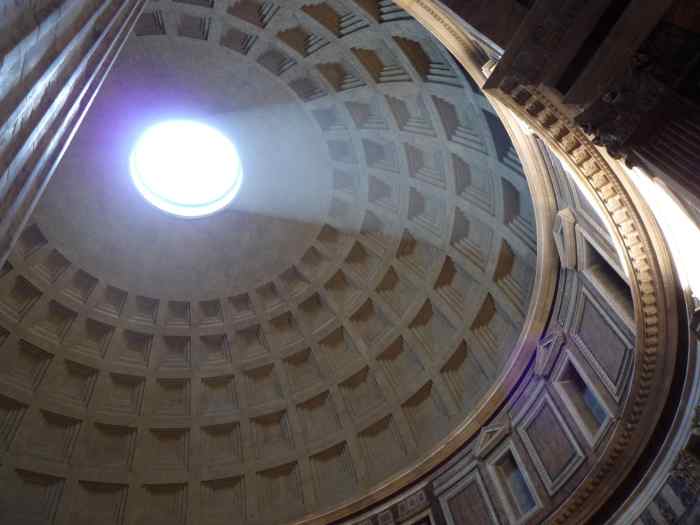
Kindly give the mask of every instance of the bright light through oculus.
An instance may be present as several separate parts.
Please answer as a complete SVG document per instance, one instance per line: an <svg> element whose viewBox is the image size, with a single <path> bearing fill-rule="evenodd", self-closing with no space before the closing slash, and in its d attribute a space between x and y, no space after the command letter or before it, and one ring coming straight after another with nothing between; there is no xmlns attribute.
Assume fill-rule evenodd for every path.
<svg viewBox="0 0 700 525"><path fill-rule="evenodd" d="M199 217L211 214L227 206L237 194L242 180L242 168L238 154L232 142L218 130L196 121L172 120L157 124L147 129L138 140L131 154L130 163L131 176L138 190L149 202L164 211L183 217Z"/></svg>

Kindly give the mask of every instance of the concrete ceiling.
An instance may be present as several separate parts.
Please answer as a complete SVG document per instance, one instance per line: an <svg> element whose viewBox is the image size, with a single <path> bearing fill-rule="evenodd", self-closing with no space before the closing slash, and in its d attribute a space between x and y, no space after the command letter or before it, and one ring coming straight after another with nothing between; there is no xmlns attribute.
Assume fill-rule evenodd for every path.
<svg viewBox="0 0 700 525"><path fill-rule="evenodd" d="M57 172L9 263L0 274L0 351L13 363L0 373L0 407L21 399L9 457L38 472L61 470L71 480L112 483L128 492L130 523L169 523L185 511L213 524L236 515L249 523L277 523L332 507L367 493L428 454L467 417L495 382L521 328L529 305L536 251L532 205L520 164L492 108L444 49L402 11L388 1L154 1L150 3ZM169 216L147 204L132 187L127 169L129 150L140 130L163 115L200 118L218 126L238 144L244 166L244 186L230 209L204 219L184 220Z"/></svg>

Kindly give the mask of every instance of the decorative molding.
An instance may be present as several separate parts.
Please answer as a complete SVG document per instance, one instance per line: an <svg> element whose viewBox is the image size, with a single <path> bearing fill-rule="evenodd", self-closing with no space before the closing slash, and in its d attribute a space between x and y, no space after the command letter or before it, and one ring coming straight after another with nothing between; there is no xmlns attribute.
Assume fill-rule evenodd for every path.
<svg viewBox="0 0 700 525"><path fill-rule="evenodd" d="M506 413L502 413L495 422L489 425L482 427L474 447L474 456L478 459L483 459L500 443L511 433L512 425L510 417Z"/></svg>
<svg viewBox="0 0 700 525"><path fill-rule="evenodd" d="M535 375L541 378L548 378L553 368L559 354L567 339L566 333L562 330L559 330L546 336L537 346L534 369Z"/></svg>
<svg viewBox="0 0 700 525"><path fill-rule="evenodd" d="M522 78L508 74L501 78L492 76L485 88L519 115L574 169L581 182L587 186L610 218L615 228L613 234L629 270L631 288L634 302L637 333L635 375L624 411L607 450L582 484L555 513L550 519L552 523L582 520L590 516L605 499L610 487L620 482L642 450L649 434L638 429L653 426L661 411L673 375L668 372L675 360L675 353L667 350L676 348L677 328L668 320L675 317L675 305L668 296L673 287L671 264L665 244L651 215L626 189L619 172L576 125L560 110L550 98Z"/></svg>
<svg viewBox="0 0 700 525"><path fill-rule="evenodd" d="M517 431L531 458L550 496L554 495L574 474L581 465L586 460L586 456L565 421L559 410L546 389L542 389L537 396L539 398L529 409L517 426ZM571 456L568 462L557 475L553 477L546 467L542 457L543 452L560 454L561 451L538 450L529 432L529 427L545 408L549 410L560 429L548 428L548 433L560 431L567 441L571 448Z"/></svg>
<svg viewBox="0 0 700 525"><path fill-rule="evenodd" d="M456 523L449 502L464 492L471 489L480 497L482 501L483 513L487 515L491 524L496 524L500 523L490 494L485 485L481 472L474 464L467 474L448 489L445 493L439 495L439 501L443 514L448 525L461 525Z"/></svg>
<svg viewBox="0 0 700 525"><path fill-rule="evenodd" d="M553 232L555 245L556 245L562 267L568 269L575 269L577 264L577 251L575 229L577 221L575 216L570 208L566 208L557 212L554 222Z"/></svg>
<svg viewBox="0 0 700 525"><path fill-rule="evenodd" d="M396 508L399 521L403 521L423 510L429 506L429 501L426 492L423 490L419 490L398 503Z"/></svg>

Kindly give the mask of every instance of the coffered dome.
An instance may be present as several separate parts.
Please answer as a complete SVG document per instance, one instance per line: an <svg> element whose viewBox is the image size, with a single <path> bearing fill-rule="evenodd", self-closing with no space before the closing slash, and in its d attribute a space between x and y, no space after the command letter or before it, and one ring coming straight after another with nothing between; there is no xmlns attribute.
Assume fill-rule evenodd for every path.
<svg viewBox="0 0 700 525"><path fill-rule="evenodd" d="M100 512L117 512L125 495L121 489L99 492L98 483L129 487L129 496L143 500L137 523L177 522L194 513L204 523L274 523L317 513L368 493L432 453L478 406L504 370L530 308L537 249L532 202L518 157L493 108L445 49L402 10L389 1L150 1L0 276L0 352L5 365L0 373L0 446L10 449L7 459L34 476L60 476L98 494ZM136 137L151 123L168 118L198 119L219 129L237 144L245 177L232 205L211 216L190 220L163 213L142 198L129 179L128 158Z"/></svg>

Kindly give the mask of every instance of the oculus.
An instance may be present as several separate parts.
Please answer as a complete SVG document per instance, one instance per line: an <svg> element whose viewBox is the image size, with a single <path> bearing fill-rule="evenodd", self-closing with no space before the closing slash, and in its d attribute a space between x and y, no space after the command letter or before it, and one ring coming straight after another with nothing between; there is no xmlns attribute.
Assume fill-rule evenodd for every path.
<svg viewBox="0 0 700 525"><path fill-rule="evenodd" d="M146 200L163 211L181 217L191 218L207 216L224 208L232 202L240 188L242 180L242 167L235 145L219 130L200 122L188 120L169 120L150 126L138 139L130 155L130 173L135 186Z"/></svg>

